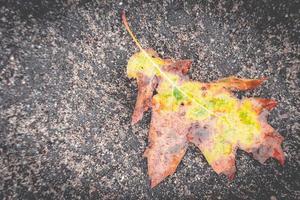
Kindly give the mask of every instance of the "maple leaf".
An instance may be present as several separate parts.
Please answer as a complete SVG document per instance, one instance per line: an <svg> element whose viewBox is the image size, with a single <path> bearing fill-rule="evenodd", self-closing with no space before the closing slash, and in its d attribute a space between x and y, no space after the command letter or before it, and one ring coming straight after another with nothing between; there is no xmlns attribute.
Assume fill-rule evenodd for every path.
<svg viewBox="0 0 300 200"><path fill-rule="evenodd" d="M151 108L152 112L149 134L149 145L144 154L148 162L148 173L151 179L151 187L155 186L167 177L175 172L187 149L189 142L197 146L217 174L223 173L231 180L234 176L236 170L235 163L235 156L238 148L252 154L255 159L262 163L271 157L275 158L283 165L285 160L281 144L284 138L267 123L267 114L277 105L276 100L260 98L245 98L241 100L235 97L232 91L243 91L256 88L267 79L240 79L233 76L209 83L205 83L189 80L187 73L191 65L191 60L181 60L163 59L152 49L143 49L129 27L124 12L122 17L125 27L141 51L135 54L128 60L127 71L128 77L137 79L138 87L138 95L132 119L133 124L142 119L144 112ZM153 95L155 89L157 93Z"/></svg>

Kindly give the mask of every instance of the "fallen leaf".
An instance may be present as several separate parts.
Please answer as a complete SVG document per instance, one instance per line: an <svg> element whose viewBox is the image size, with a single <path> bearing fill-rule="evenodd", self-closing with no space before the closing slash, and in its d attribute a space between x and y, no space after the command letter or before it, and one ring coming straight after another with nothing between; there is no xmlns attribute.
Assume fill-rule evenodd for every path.
<svg viewBox="0 0 300 200"><path fill-rule="evenodd" d="M259 79L241 79L233 76L209 83L203 83L190 80L186 74L191 66L191 60L181 60L163 59L152 49L143 49L130 29L123 12L122 18L126 28L141 51L135 54L128 60L127 71L128 77L137 79L138 87L138 95L132 119L133 124L142 119L144 112L151 108L152 112L149 134L149 145L144 154L148 162L148 173L151 179L151 187L155 187L168 176L173 174L186 152L188 143L192 143L198 147L217 174L224 173L231 181L234 177L236 171L235 162L236 150L240 149L252 154L255 159L262 163L271 157L275 158L283 165L285 160L281 144L284 138L267 123L267 114L277 105L275 100L260 98L247 98L239 99L235 97L232 91L243 91L256 88L266 80L265 78ZM157 94L153 95L155 90Z"/></svg>

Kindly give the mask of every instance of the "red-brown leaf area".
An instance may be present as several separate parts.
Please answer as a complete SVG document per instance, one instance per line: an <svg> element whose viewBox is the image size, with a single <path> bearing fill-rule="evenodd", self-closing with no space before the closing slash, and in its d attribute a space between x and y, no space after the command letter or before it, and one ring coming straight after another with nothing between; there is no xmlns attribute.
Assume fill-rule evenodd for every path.
<svg viewBox="0 0 300 200"><path fill-rule="evenodd" d="M235 155L238 148L252 154L255 159L262 163L271 157L275 158L283 165L285 160L281 145L284 138L267 123L267 115L277 104L275 100L260 98L245 98L241 100L234 97L232 91L243 91L256 88L267 79L242 79L235 77L230 77L209 83L202 83L190 80L186 75L191 65L191 60L183 60L161 59L153 49L147 49L133 55L128 62L127 71L129 77L137 79L138 93L135 109L132 116L132 123L134 124L141 120L144 112L151 108L152 112L151 123L149 133L149 145L144 154L148 162L148 173L151 179L151 187L155 187L168 176L173 174L185 154L189 143L192 143L198 147L217 174L224 173L231 181L234 177L236 171L235 162ZM158 92L153 96L154 91Z"/></svg>

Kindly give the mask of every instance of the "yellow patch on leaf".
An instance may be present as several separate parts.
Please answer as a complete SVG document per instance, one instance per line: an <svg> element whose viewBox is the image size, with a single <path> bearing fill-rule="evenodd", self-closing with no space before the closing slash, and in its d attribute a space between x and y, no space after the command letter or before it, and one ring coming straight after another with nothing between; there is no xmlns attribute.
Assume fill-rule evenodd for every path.
<svg viewBox="0 0 300 200"><path fill-rule="evenodd" d="M159 72L155 66L155 65L159 67L163 66L169 63L171 61L161 59L156 52L152 49L148 49L144 51L148 54L146 54L143 52L138 53L133 56L129 59L127 69L127 73L128 77L133 78L137 78L139 73L142 73L150 77L151 76L160 74L159 73ZM150 55L151 59L148 58Z"/></svg>

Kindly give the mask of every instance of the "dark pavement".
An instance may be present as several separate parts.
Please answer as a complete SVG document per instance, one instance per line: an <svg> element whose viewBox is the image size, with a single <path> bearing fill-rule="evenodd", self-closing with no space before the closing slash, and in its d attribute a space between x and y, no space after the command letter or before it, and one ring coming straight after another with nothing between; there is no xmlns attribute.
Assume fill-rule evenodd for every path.
<svg viewBox="0 0 300 200"><path fill-rule="evenodd" d="M77 0L59 1L46 1L0 0L0 183L0 199L273 199L300 199L300 89L300 57L299 42L300 28L299 1L256 0L246 1L201 1L189 0L184 2L172 1L159 2L155 1L81 1ZM126 77L126 66L128 58L137 50L121 23L120 13L124 8L127 12L128 21L144 47L152 47L164 57L171 57L181 59L194 59L190 75L193 80L210 81L231 75L248 78L269 77L268 81L256 90L237 94L239 97L250 96L257 96L276 99L280 105L270 114L269 123L285 137L283 148L286 158L286 163L283 168L275 159L270 159L263 166L243 151L237 151L237 172L235 180L230 183L223 175L219 176L213 171L199 151L192 144L174 175L168 178L156 188L150 189L146 161L142 156L147 144L147 136L150 118L149 112L138 125L131 126L130 122L137 94L136 82Z"/></svg>

